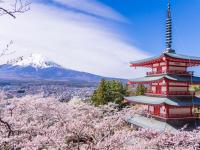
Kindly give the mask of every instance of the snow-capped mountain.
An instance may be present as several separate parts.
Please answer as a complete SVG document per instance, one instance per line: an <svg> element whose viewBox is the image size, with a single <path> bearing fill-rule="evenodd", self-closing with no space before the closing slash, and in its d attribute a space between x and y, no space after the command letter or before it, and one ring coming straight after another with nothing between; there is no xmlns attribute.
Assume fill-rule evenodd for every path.
<svg viewBox="0 0 200 150"><path fill-rule="evenodd" d="M96 83L100 81L103 77L96 75L84 72L77 71L69 69L67 69L51 61L40 54L31 54L30 56L26 58L20 57L20 58L13 61L11 61L6 64L0 65L0 79L9 80L21 80L25 81L30 80L54 81L58 81L79 82L85 82Z"/></svg>
<svg viewBox="0 0 200 150"><path fill-rule="evenodd" d="M23 66L21 67L31 66L35 68L45 68L56 67L60 67L60 66L53 62L49 60L45 57L40 54L35 53L33 54L32 54L28 57L27 58L19 57L16 61L11 63L13 66Z"/></svg>

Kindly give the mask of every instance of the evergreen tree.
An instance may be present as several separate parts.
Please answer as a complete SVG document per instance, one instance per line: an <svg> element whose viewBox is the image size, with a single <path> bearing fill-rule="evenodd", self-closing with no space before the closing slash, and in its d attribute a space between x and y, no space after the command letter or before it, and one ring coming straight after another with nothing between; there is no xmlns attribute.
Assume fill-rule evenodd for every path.
<svg viewBox="0 0 200 150"><path fill-rule="evenodd" d="M95 92L94 90L94 93L91 99L93 103L97 106L106 104L108 100L108 94L106 85L106 81L103 79L102 79L99 85L99 86Z"/></svg>
<svg viewBox="0 0 200 150"><path fill-rule="evenodd" d="M194 86L192 87L194 92L199 92L200 90L200 86Z"/></svg>
<svg viewBox="0 0 200 150"><path fill-rule="evenodd" d="M111 80L113 81L104 80L103 78L100 83L97 89L94 93L91 99L92 103L96 105L96 106L103 105L107 104L107 103L111 102L122 105L123 104L124 96L127 96L128 92L127 91L127 86L125 86L119 81Z"/></svg>
<svg viewBox="0 0 200 150"><path fill-rule="evenodd" d="M145 94L146 90L147 90L145 86L141 84L139 84L136 89L136 93L135 94L136 96L143 95Z"/></svg>
<svg viewBox="0 0 200 150"><path fill-rule="evenodd" d="M131 91L130 88L128 84L125 84L123 87L123 95L126 96L130 96L131 92L130 94Z"/></svg>

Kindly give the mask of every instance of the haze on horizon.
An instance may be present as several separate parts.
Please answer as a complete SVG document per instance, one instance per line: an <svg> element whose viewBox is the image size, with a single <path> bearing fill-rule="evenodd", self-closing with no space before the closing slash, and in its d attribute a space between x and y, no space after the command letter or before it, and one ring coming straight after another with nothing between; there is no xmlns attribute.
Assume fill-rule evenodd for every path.
<svg viewBox="0 0 200 150"><path fill-rule="evenodd" d="M142 70L134 70L129 67L129 61L136 60L152 56L157 55L163 51L165 47L164 41L166 8L167 8L167 1L163 1L151 0L151 4L148 0L129 0L125 2L112 0L108 2L104 0L100 1L96 0L33 0L30 11L23 14L18 14L16 19L5 16L0 17L0 25L1 47L7 44L11 39L15 42L10 49L17 52L10 57L14 58L20 56L27 56L33 53L40 53L46 57L67 68L110 77L133 78L133 76L141 76L146 71ZM191 49L196 54L200 56L198 40L200 35L200 31L197 27L200 23L195 17L194 12L200 11L200 2L195 0L191 0L189 4L187 0L181 1L172 2L173 22L173 26L175 23L175 35L173 47L180 53L191 54L187 49ZM190 23L184 23L189 27L193 26L196 32L190 33L191 27L186 30L186 26L179 27L185 22L184 15L187 19L191 18ZM187 14L184 12L178 14L179 9L186 10L190 10ZM2 62L10 58L6 57L1 60ZM193 18L189 17L193 14ZM190 40L192 36L194 39ZM180 40L177 39L181 36Z"/></svg>

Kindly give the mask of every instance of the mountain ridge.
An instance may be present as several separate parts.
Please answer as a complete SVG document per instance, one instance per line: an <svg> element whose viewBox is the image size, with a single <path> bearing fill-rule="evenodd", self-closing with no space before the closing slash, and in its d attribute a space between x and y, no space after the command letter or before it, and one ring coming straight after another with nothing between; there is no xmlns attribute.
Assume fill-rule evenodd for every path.
<svg viewBox="0 0 200 150"><path fill-rule="evenodd" d="M65 68L58 64L51 61L44 57L40 54L31 54L30 56L26 58L22 58L18 61L1 65L0 66L0 79L10 80L29 81L27 80L36 81L65 81L70 82L70 81L83 83L87 82L88 83L97 83L103 78L110 80L117 80L124 81L124 79L113 78L105 77L97 75L90 73Z"/></svg>
<svg viewBox="0 0 200 150"><path fill-rule="evenodd" d="M52 61L48 60L49 59L45 57L41 54L37 53L32 53L31 55L26 58L22 57L24 56L18 58L18 59L15 60L7 63L8 64L15 66L31 66L37 68L42 68L57 67L61 67L61 66L57 64Z"/></svg>

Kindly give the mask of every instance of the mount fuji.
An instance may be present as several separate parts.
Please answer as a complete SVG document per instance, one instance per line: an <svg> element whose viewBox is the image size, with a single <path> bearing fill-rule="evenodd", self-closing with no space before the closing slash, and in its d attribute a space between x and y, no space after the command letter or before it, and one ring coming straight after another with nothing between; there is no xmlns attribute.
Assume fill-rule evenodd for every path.
<svg viewBox="0 0 200 150"><path fill-rule="evenodd" d="M5 63L7 64L0 65L0 79L3 80L8 80L27 81L59 81L85 83L97 83L104 77L85 72L75 71L76 70L67 69L51 61L44 57L40 54L31 54L30 56L26 58L20 57L19 59L12 61ZM113 79L111 78L105 78L108 79Z"/></svg>

